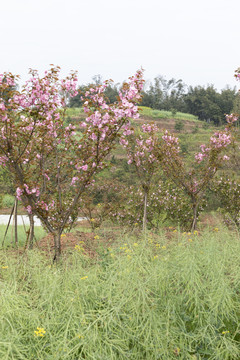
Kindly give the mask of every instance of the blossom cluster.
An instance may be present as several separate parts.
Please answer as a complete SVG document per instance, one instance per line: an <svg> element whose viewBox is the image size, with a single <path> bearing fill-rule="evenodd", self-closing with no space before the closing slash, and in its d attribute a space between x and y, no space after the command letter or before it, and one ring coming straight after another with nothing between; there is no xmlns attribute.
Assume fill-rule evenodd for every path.
<svg viewBox="0 0 240 360"><path fill-rule="evenodd" d="M123 133L122 141L127 135L131 134L129 118L138 118L138 109L136 102L140 100L141 96L140 94L143 88L143 70L138 70L135 76L131 77L129 83L125 83L122 89L119 93L119 101L113 104L108 104L104 92L108 82L88 89L83 97L85 99L84 106L84 110L88 115L85 120L81 125L85 129L83 138L84 142L77 146L82 154L75 163L75 168L79 174L80 173L91 171L95 172L100 169L103 169L104 165L100 158L104 158L109 152L113 145L113 139L120 135L120 129ZM72 185L76 186L77 184L83 178L80 176L74 176L71 180ZM83 154L86 149L93 155L89 158L89 154L84 157Z"/></svg>
<svg viewBox="0 0 240 360"><path fill-rule="evenodd" d="M152 167L155 162L157 166L157 160L153 150L157 142L157 133L158 129L155 124L143 124L141 127L142 134L136 135L134 136L133 130L129 130L124 132L120 142L127 151L128 160L128 164L133 163L144 172L149 172L149 166Z"/></svg>
<svg viewBox="0 0 240 360"><path fill-rule="evenodd" d="M228 124L232 124L236 122L238 120L238 116L237 116L234 114L228 114L230 115L226 115L226 120Z"/></svg>
<svg viewBox="0 0 240 360"><path fill-rule="evenodd" d="M202 162L204 158L208 158L210 155L212 151L217 150L220 154L223 149L228 147L231 143L232 141L232 137L230 133L228 132L217 132L210 138L210 142L208 146L204 144L200 145L201 151L195 155L195 159L198 163ZM226 155L223 155L222 160L227 160L230 158ZM220 156L219 159L220 161Z"/></svg>

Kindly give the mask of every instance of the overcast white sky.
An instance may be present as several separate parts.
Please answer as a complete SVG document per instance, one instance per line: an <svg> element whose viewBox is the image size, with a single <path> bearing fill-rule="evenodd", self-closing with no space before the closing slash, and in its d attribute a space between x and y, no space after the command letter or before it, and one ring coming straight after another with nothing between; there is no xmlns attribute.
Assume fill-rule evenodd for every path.
<svg viewBox="0 0 240 360"><path fill-rule="evenodd" d="M0 4L1 53L0 60L0 72L9 71L20 75L23 80L27 80L29 68L37 69L42 72L49 68L49 63L61 66L63 75L67 75L70 70L79 70L79 84L90 82L94 75L101 74L104 79L112 78L116 82L121 82L126 79L142 66L145 70L145 80L151 80L158 75L164 75L168 79L172 77L183 80L187 85L203 85L212 84L219 90L223 88L228 84L232 87L240 85L234 80L234 70L240 66L240 29L239 22L240 0L43 0L39 1L27 0L2 0Z"/></svg>

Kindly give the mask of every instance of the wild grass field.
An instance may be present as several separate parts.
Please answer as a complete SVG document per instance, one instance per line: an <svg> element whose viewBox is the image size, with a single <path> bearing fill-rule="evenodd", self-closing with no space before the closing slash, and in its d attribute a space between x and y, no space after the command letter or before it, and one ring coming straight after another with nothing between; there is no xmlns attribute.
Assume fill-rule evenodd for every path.
<svg viewBox="0 0 240 360"><path fill-rule="evenodd" d="M79 359L106 360L154 360L158 359L167 360L173 359L192 360L231 360L240 358L240 241L238 232L228 230L224 227L215 228L210 227L205 230L191 234L182 233L176 229L163 229L156 234L148 232L145 237L140 233L119 231L110 247L106 245L106 240L111 234L110 230L99 231L95 238L98 242L94 256L88 256L85 251L85 243L79 237L79 244L64 254L59 264L55 266L45 252L41 252L37 249L19 254L13 250L5 249L0 251L0 287L1 291L0 306L0 359L5 360L35 359L42 360L75 360Z"/></svg>

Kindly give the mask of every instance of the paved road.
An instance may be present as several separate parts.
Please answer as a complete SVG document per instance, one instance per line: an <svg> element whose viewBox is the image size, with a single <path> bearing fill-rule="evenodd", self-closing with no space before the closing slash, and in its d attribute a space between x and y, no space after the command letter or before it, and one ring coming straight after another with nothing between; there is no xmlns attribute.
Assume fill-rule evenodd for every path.
<svg viewBox="0 0 240 360"><path fill-rule="evenodd" d="M29 219L27 215L18 215L17 218L18 225L23 225L23 221L25 225L29 225ZM0 224L2 224L7 225L9 220L10 215L0 215ZM34 225L37 226L41 226L41 224L40 220L36 217L34 217ZM81 217L80 217L79 216L78 221L81 221L85 219ZM13 218L12 216L11 223L12 225L13 219Z"/></svg>

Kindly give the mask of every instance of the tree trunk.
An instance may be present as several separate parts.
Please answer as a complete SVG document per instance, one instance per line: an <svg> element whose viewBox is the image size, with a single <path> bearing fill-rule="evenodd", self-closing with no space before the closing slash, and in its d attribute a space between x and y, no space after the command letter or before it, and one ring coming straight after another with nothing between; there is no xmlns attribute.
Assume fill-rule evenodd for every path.
<svg viewBox="0 0 240 360"><path fill-rule="evenodd" d="M17 208L18 202L17 197L15 197L14 212L14 227L15 241L15 245L18 246L18 235L17 220Z"/></svg>
<svg viewBox="0 0 240 360"><path fill-rule="evenodd" d="M33 249L33 245L34 233L34 221L33 214L29 214L30 229L29 230L29 238L28 243L29 243L28 247L29 249Z"/></svg>
<svg viewBox="0 0 240 360"><path fill-rule="evenodd" d="M143 232L147 231L146 230L147 220L147 205L148 191L146 190L144 190L144 208L143 223Z"/></svg>
<svg viewBox="0 0 240 360"><path fill-rule="evenodd" d="M61 252L61 232L59 231L54 233L54 246L55 254L54 252L53 262L58 262L60 258Z"/></svg>
<svg viewBox="0 0 240 360"><path fill-rule="evenodd" d="M195 202L193 204L193 220L191 228L191 232L195 230L196 229L197 221L198 208L198 204L199 203Z"/></svg>

